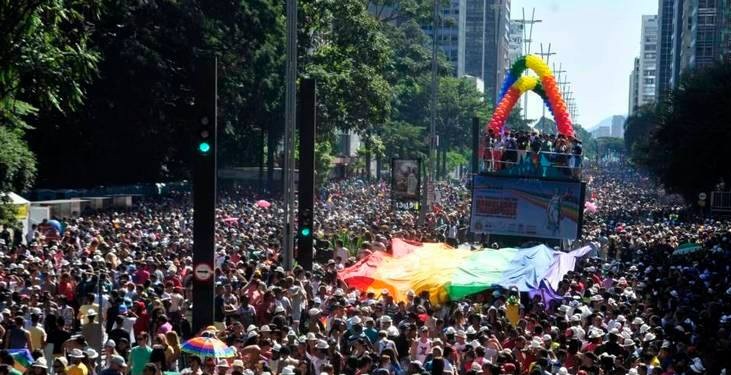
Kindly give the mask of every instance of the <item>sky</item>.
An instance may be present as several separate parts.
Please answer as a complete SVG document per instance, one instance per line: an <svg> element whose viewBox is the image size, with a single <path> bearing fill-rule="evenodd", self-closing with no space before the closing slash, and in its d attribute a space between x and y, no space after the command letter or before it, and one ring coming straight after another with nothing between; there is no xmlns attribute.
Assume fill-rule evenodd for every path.
<svg viewBox="0 0 731 375"><path fill-rule="evenodd" d="M540 52L542 42L544 53L551 43L551 52L557 52L550 57L549 65L556 64L556 70L560 63L571 85L579 117L573 121L589 129L605 118L614 115L626 115L628 108L629 80L634 58L639 55L640 45L641 15L657 15L658 0L511 0L511 19L521 19L524 8L526 19L530 19L533 7L535 10L535 18L543 22L534 24L531 53ZM539 119L542 113L542 103L536 95L530 94L528 106L529 119Z"/></svg>

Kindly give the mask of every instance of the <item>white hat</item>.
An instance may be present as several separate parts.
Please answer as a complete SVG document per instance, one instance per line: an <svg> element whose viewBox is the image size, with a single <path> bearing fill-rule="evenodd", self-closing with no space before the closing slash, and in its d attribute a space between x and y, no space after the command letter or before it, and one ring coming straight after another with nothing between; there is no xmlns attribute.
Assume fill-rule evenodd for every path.
<svg viewBox="0 0 731 375"><path fill-rule="evenodd" d="M286 312L285 311L284 307L280 305L277 305L274 311L275 314L282 313Z"/></svg>
<svg viewBox="0 0 731 375"><path fill-rule="evenodd" d="M239 359L235 359L232 363L232 367L244 367L244 363L243 360Z"/></svg>
<svg viewBox="0 0 731 375"><path fill-rule="evenodd" d="M638 375L638 371L637 368L630 368L628 371L627 375Z"/></svg>
<svg viewBox="0 0 731 375"><path fill-rule="evenodd" d="M581 315L579 314L574 314L571 318L571 322L580 322L581 320Z"/></svg>
<svg viewBox="0 0 731 375"><path fill-rule="evenodd" d="M280 375L295 375L294 368L294 366L285 366L280 373Z"/></svg>
<svg viewBox="0 0 731 375"><path fill-rule="evenodd" d="M639 332L642 334L646 333L651 327L649 325L645 324L644 324L640 327Z"/></svg>
<svg viewBox="0 0 731 375"><path fill-rule="evenodd" d="M648 342L652 341L656 339L656 337L653 333L649 332L647 333L646 333L643 339L643 342Z"/></svg>
<svg viewBox="0 0 731 375"><path fill-rule="evenodd" d="M558 371L558 375L568 375L568 371L566 367L560 367L560 369Z"/></svg>
<svg viewBox="0 0 731 375"><path fill-rule="evenodd" d="M41 357L40 357L30 366L33 367L34 367L46 369L48 368L47 363L45 358Z"/></svg>
<svg viewBox="0 0 731 375"><path fill-rule="evenodd" d="M636 325L640 325L644 324L644 320L640 317L635 317L631 323L631 324Z"/></svg>
<svg viewBox="0 0 731 375"><path fill-rule="evenodd" d="M624 323L626 322L626 317L623 315L618 315L616 319L617 322Z"/></svg>
<svg viewBox="0 0 731 375"><path fill-rule="evenodd" d="M315 316L319 315L321 312L321 310L317 308L311 308L308 312L310 316L314 317Z"/></svg>
<svg viewBox="0 0 731 375"><path fill-rule="evenodd" d="M224 359L219 359L216 366L219 367L224 368L228 368L230 367L228 362Z"/></svg>
<svg viewBox="0 0 731 375"><path fill-rule="evenodd" d="M308 332L306 336L306 341L317 341L317 338L314 332Z"/></svg>
<svg viewBox="0 0 731 375"><path fill-rule="evenodd" d="M604 334L601 330L595 329L594 329L590 331L588 337L590 339L599 338L603 336Z"/></svg>
<svg viewBox="0 0 731 375"><path fill-rule="evenodd" d="M483 373L483 370L481 365L477 362L473 362L471 368L471 370L477 373Z"/></svg>
<svg viewBox="0 0 731 375"><path fill-rule="evenodd" d="M93 359L98 358L99 355L98 354L93 348L89 347L88 347L84 349L84 353L89 359Z"/></svg>
<svg viewBox="0 0 731 375"><path fill-rule="evenodd" d="M271 332L271 330L269 326L267 325L263 325L260 329L259 331L263 333L266 332Z"/></svg>
<svg viewBox="0 0 731 375"><path fill-rule="evenodd" d="M696 357L692 359L692 363L690 366L691 370L697 373L702 373L706 370L702 363L702 360L698 357Z"/></svg>
<svg viewBox="0 0 731 375"><path fill-rule="evenodd" d="M247 333L255 331L259 330L258 329L255 325L251 324L247 327Z"/></svg>
<svg viewBox="0 0 731 375"><path fill-rule="evenodd" d="M380 320L381 323L392 323L392 319L391 317L387 315L382 315L384 316L381 316L379 320Z"/></svg>
<svg viewBox="0 0 731 375"><path fill-rule="evenodd" d="M316 345L316 349L329 349L329 344L324 340L318 340Z"/></svg>
<svg viewBox="0 0 731 375"><path fill-rule="evenodd" d="M466 332L467 335L473 335L477 334L477 332L474 328L473 326L469 326Z"/></svg>
<svg viewBox="0 0 731 375"><path fill-rule="evenodd" d="M84 354L80 349L76 348L74 348L68 353L68 357L73 358L79 359L83 359L84 358Z"/></svg>
<svg viewBox="0 0 731 375"><path fill-rule="evenodd" d="M467 337L465 332L462 330L457 330L455 334L456 337L466 338Z"/></svg>

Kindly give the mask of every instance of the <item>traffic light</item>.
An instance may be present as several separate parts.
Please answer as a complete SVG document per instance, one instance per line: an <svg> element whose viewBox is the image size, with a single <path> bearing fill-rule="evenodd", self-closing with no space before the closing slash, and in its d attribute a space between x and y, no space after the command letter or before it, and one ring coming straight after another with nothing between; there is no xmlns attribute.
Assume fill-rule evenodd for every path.
<svg viewBox="0 0 731 375"><path fill-rule="evenodd" d="M208 155L212 148L211 141L211 128L210 121L207 115L203 115L200 119L200 128L198 133L197 148L198 152L202 155Z"/></svg>
<svg viewBox="0 0 731 375"><path fill-rule="evenodd" d="M304 239L311 238L313 233L313 227L312 229L313 222L313 218L311 209L304 209L299 216L299 225L298 234L299 238Z"/></svg>

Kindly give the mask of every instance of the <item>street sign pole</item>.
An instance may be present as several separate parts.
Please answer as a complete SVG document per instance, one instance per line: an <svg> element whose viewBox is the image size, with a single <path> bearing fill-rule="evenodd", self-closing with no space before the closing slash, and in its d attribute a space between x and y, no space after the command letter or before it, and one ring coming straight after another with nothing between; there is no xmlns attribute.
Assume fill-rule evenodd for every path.
<svg viewBox="0 0 731 375"><path fill-rule="evenodd" d="M201 59L196 65L194 74L195 106L195 132L193 180L193 259L194 277L192 281L193 289L193 319L192 324L193 332L197 332L204 327L212 324L214 320L214 294L213 273L215 250L215 217L217 165L216 160L217 146L216 142L217 122L216 110L217 106L217 60L213 55ZM207 279L204 274L207 269L209 275Z"/></svg>

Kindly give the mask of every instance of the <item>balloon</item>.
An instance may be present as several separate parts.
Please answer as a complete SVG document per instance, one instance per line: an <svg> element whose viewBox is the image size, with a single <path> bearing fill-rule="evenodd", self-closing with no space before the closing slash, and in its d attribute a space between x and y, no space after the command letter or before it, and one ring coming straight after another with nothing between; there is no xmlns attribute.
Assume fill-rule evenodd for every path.
<svg viewBox="0 0 731 375"><path fill-rule="evenodd" d="M555 119L559 133L567 137L574 137L573 126L559 88L553 73L546 63L538 55L529 55L518 58L506 73L491 120L487 125L489 131L495 134L500 134L510 113L522 95L527 91L531 90L540 96ZM531 69L538 77L521 75L527 69Z"/></svg>

